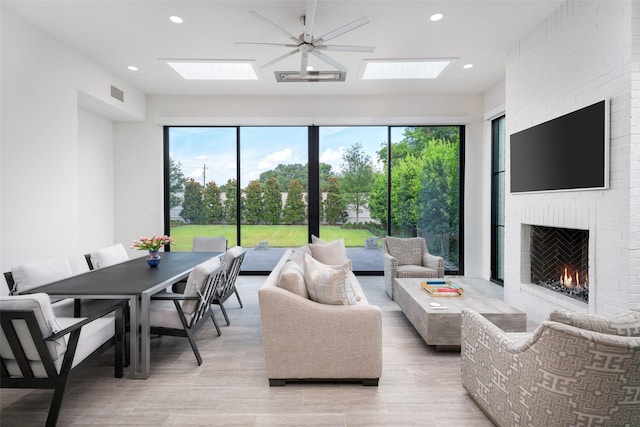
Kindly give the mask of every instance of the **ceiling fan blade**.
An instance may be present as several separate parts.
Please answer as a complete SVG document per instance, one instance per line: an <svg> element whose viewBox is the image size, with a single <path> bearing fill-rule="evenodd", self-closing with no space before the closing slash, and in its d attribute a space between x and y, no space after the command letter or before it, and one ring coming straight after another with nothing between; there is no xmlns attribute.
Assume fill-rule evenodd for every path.
<svg viewBox="0 0 640 427"><path fill-rule="evenodd" d="M271 26L279 32L295 42L297 44L299 43L299 39L294 35L290 33L278 25L262 15L252 10L248 12L253 16L261 20Z"/></svg>
<svg viewBox="0 0 640 427"><path fill-rule="evenodd" d="M307 0L307 7L305 17L305 23L304 34L303 38L305 43L311 43L313 38L312 34L316 12L317 0Z"/></svg>
<svg viewBox="0 0 640 427"><path fill-rule="evenodd" d="M365 46L361 46L339 45L319 45L314 48L318 49L330 51L340 51L361 52L368 52L372 53L375 51L375 47Z"/></svg>
<svg viewBox="0 0 640 427"><path fill-rule="evenodd" d="M296 48L299 46L296 44L290 44L278 43L258 42L235 42L235 44L244 45L259 45L276 46L281 47Z"/></svg>
<svg viewBox="0 0 640 427"><path fill-rule="evenodd" d="M301 51L297 48L285 54L278 57L271 61L260 66L260 68L264 68L270 66L287 58Z"/></svg>
<svg viewBox="0 0 640 427"><path fill-rule="evenodd" d="M304 51L302 51L301 60L300 72L300 76L304 78L307 74L308 56L308 52Z"/></svg>
<svg viewBox="0 0 640 427"><path fill-rule="evenodd" d="M341 64L328 56L314 49L310 52L323 61L327 63L335 68L340 71L345 72L347 71L346 67L345 67Z"/></svg>
<svg viewBox="0 0 640 427"><path fill-rule="evenodd" d="M369 23L368 17L363 17L350 23L338 28L323 35L317 38L313 39L312 43L315 45L317 43L322 43L328 41L341 35L345 33L353 30Z"/></svg>

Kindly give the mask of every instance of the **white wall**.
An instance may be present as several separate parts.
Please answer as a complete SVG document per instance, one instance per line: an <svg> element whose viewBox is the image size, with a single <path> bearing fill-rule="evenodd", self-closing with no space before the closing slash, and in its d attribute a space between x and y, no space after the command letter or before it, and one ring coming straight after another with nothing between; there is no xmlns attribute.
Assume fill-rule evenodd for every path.
<svg viewBox="0 0 640 427"><path fill-rule="evenodd" d="M633 247L638 245L630 240L630 230L637 230L640 216L631 206L631 195L637 195L640 188L640 179L633 178L629 171L640 169L638 155L630 156L631 102L632 1L576 1L570 0L508 52L506 80L507 131L508 135L606 98L610 99L611 113L610 190L527 194L506 194L506 228L505 297L507 301L523 309L535 322L545 319L552 308L566 308L605 314L619 311L627 307L640 305L640 293L630 286L638 280L637 270L630 269ZM585 229L590 229L590 300L588 306L580 306L567 299L553 297L521 282L521 223ZM507 174L512 173L507 159Z"/></svg>
<svg viewBox="0 0 640 427"><path fill-rule="evenodd" d="M0 190L0 265L5 272L18 263L56 256L71 256L93 247L113 243L113 228L112 213L97 213L98 209L113 213L113 203L108 198L97 200L101 196L86 193L88 186L102 191L111 189L114 169L106 170L102 161L111 162L112 151L111 124L82 113L79 120L79 107L92 109L110 120L139 119L144 117L145 99L141 93L105 72L87 59L1 6L1 73ZM127 93L124 104L109 97L112 83ZM0 292L6 292L3 283Z"/></svg>
<svg viewBox="0 0 640 427"><path fill-rule="evenodd" d="M162 125L296 125L389 124L467 124L466 143L466 169L465 260L466 275L479 276L482 269L482 218L477 213L488 199L482 197L483 103L481 95L386 96L337 96L227 97L203 96L151 96L147 98L147 117L145 121L134 123L115 123L115 163L118 169L115 187L115 240L127 241L141 234L163 232L162 191Z"/></svg>

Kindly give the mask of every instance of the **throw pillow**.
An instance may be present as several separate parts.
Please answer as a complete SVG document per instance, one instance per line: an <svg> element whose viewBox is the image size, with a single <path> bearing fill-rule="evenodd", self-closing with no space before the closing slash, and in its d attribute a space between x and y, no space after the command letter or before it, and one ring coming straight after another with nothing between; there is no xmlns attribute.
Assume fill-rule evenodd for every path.
<svg viewBox="0 0 640 427"><path fill-rule="evenodd" d="M305 245L298 248L294 249L292 253L287 260L294 261L300 266L304 265L303 264L303 259L304 253L311 253L309 247L309 245Z"/></svg>
<svg viewBox="0 0 640 427"><path fill-rule="evenodd" d="M313 257L322 263L330 265L341 265L349 262L344 243L344 239L340 238L331 242L325 242L314 236L312 236L312 241L316 241L317 243L308 244Z"/></svg>
<svg viewBox="0 0 640 427"><path fill-rule="evenodd" d="M309 296L311 300L321 303L336 305L354 305L356 301L353 289L348 279L349 268L347 263L340 265L327 265L319 261L308 254L305 254L303 266L305 279Z"/></svg>
<svg viewBox="0 0 640 427"><path fill-rule="evenodd" d="M309 299L309 297L305 280L303 268L299 264L294 261L287 261L282 269L278 283L278 287L285 289L306 299Z"/></svg>
<svg viewBox="0 0 640 427"><path fill-rule="evenodd" d="M552 311L549 316L549 320L565 324L592 331L613 335L621 336L640 337L640 309L636 309L609 316L603 316L592 314L585 314L559 310Z"/></svg>
<svg viewBox="0 0 640 427"><path fill-rule="evenodd" d="M423 261L423 243L424 241L422 237L407 238L385 237L385 243L387 246L389 253L396 258L399 266L404 265L422 265Z"/></svg>

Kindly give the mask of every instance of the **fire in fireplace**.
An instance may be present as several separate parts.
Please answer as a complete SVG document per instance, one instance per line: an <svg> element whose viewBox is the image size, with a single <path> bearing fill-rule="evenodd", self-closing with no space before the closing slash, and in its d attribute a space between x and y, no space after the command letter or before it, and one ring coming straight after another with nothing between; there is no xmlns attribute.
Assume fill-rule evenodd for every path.
<svg viewBox="0 0 640 427"><path fill-rule="evenodd" d="M562 294L584 302L588 302L589 291L588 276L588 247L589 231L541 226L532 226L531 233L530 261L531 265L531 282Z"/></svg>

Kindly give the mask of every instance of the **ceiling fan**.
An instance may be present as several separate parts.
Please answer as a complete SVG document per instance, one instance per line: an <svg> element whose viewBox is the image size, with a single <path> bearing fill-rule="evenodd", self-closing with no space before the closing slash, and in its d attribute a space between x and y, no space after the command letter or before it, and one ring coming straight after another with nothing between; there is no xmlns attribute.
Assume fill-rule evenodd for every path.
<svg viewBox="0 0 640 427"><path fill-rule="evenodd" d="M292 50L260 66L262 68L270 66L298 53L301 53L300 77L306 77L309 53L342 72L347 72L346 67L327 55L323 51L373 52L376 47L343 45L328 45L327 42L357 28L369 23L368 17L363 17L326 33L318 37L313 36L313 29L316 12L317 0L307 0L306 14L300 18L304 26L304 31L299 37L292 34L264 16L252 10L248 13L266 23L291 40L293 43L244 42L236 42L236 44L243 44L277 46L291 48Z"/></svg>

